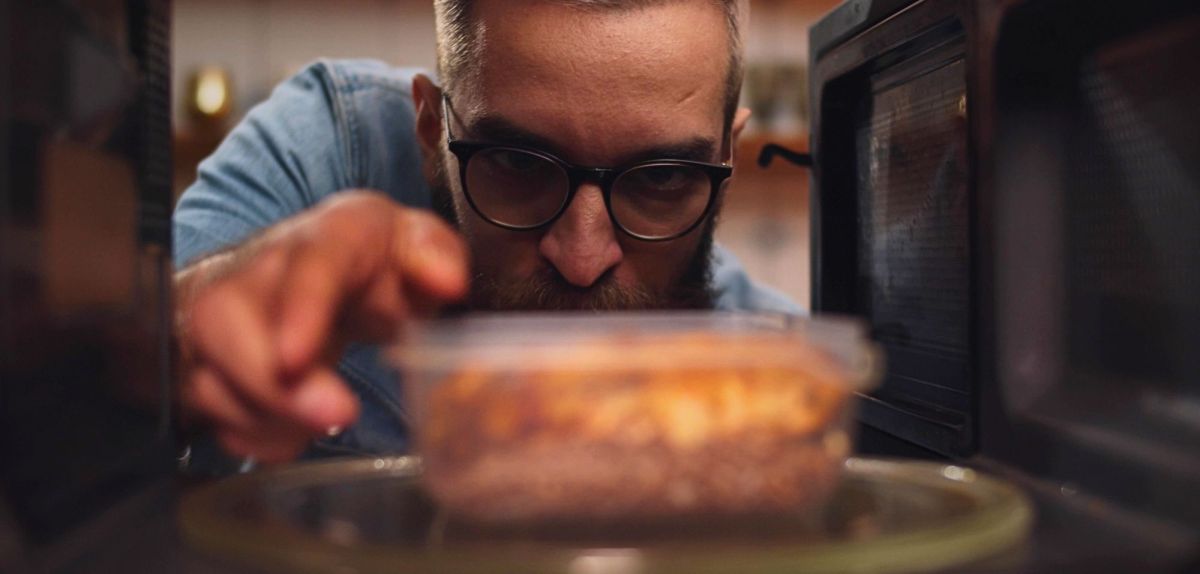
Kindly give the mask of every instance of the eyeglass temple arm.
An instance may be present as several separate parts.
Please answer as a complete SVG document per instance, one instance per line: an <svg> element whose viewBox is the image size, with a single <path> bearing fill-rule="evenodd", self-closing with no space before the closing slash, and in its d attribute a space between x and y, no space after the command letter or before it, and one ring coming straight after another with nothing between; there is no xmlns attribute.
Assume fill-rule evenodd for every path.
<svg viewBox="0 0 1200 574"><path fill-rule="evenodd" d="M762 168L768 167L776 155L780 156L793 164L804 167L811 167L813 164L813 159L811 154L794 151L778 144L772 143L768 143L762 148L757 161L758 165Z"/></svg>
<svg viewBox="0 0 1200 574"><path fill-rule="evenodd" d="M446 136L448 140L452 139L450 134L449 113L449 101L448 96L443 89L441 93L441 108Z"/></svg>

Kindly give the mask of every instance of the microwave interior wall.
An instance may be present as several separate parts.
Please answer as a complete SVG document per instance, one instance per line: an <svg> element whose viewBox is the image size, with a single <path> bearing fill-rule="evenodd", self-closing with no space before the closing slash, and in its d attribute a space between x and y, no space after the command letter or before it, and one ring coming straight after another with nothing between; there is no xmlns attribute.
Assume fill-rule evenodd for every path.
<svg viewBox="0 0 1200 574"><path fill-rule="evenodd" d="M1200 525L1200 501L1193 495L1200 478L1200 227L1200 6L1193 2L1122 3L1087 15L1086 25L1079 25L1080 2L1027 3L1012 9L997 33L995 141L991 186L983 189L994 223L989 250L995 254L983 298L989 302L995 340L987 345L990 377L983 388L1000 392L981 396L984 451L1155 514Z"/></svg>
<svg viewBox="0 0 1200 574"><path fill-rule="evenodd" d="M57 571L80 559L91 548L104 545L91 526L129 509L129 501L168 485L175 466L172 394L169 382L170 236L169 4L166 0L6 2L0 11L0 118L4 119L0 135L0 279L0 541L0 571Z"/></svg>

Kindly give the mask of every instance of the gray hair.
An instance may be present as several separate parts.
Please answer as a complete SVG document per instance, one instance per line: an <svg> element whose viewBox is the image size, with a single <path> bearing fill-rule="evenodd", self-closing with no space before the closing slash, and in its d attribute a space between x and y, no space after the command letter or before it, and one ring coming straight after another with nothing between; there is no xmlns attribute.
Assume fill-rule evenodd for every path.
<svg viewBox="0 0 1200 574"><path fill-rule="evenodd" d="M438 74L445 89L456 92L458 82L476 71L470 65L479 60L479 44L473 36L473 27L470 22L473 0L434 0L437 43ZM743 54L741 35L742 26L748 14L748 0L706 0L723 9L726 16L730 55L726 86L726 101L725 118L727 132L730 127L737 105L742 82ZM589 10L629 10L681 0L547 0L560 4Z"/></svg>

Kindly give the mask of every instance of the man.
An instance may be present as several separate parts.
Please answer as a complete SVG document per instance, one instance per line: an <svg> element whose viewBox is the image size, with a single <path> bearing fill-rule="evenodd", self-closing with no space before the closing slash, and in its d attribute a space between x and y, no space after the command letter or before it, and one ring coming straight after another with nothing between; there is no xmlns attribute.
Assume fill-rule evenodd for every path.
<svg viewBox="0 0 1200 574"><path fill-rule="evenodd" d="M745 0L436 0L440 88L429 77L368 62L320 62L280 87L267 102L254 109L200 169L199 180L183 195L175 215L178 316L185 413L208 424L226 453L268 462L289 460L302 453L397 452L405 450L405 414L394 376L379 364L375 342L385 341L403 320L461 301L476 309L539 309L708 308L796 311L792 303L751 283L729 254L711 245L714 222L729 173L734 139L749 115L735 107L741 80L740 29L746 15Z"/></svg>

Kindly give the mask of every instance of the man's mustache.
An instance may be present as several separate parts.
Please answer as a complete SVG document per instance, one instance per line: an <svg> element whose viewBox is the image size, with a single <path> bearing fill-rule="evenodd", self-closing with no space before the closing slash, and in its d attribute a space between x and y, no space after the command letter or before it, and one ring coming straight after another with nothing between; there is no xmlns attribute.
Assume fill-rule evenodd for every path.
<svg viewBox="0 0 1200 574"><path fill-rule="evenodd" d="M582 287L570 283L553 266L545 265L531 276L517 281L505 281L479 274L473 278L471 288L471 307L480 310L498 311L503 310L579 310L592 311L637 310L664 308L669 306L668 299L641 287L619 285L611 270L607 271L590 286Z"/></svg>

